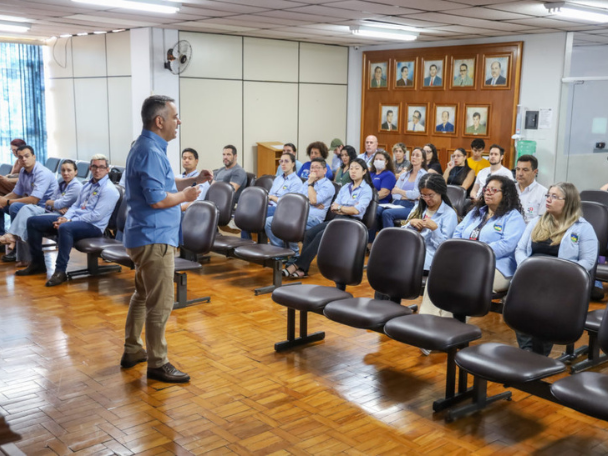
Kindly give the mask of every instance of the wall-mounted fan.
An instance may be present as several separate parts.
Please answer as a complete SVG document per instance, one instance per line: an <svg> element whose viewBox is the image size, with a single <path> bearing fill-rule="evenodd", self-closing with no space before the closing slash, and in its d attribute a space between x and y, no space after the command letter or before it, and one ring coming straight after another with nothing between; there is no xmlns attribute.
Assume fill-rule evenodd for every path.
<svg viewBox="0 0 608 456"><path fill-rule="evenodd" d="M181 74L188 66L192 56L192 48L189 42L185 40L180 40L167 51L167 60L164 65L166 69L170 70L174 74Z"/></svg>

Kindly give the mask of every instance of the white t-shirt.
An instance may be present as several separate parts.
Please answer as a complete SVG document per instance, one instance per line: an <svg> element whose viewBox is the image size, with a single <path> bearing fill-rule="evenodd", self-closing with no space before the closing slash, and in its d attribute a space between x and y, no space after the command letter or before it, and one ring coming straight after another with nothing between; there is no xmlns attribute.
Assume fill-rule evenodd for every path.
<svg viewBox="0 0 608 456"><path fill-rule="evenodd" d="M526 224L534 218L543 215L546 210L546 200L547 188L543 186L536 181L535 181L523 190L523 193L520 189L519 184L516 185L522 207L524 211L524 216Z"/></svg>
<svg viewBox="0 0 608 456"><path fill-rule="evenodd" d="M487 179L491 175L498 175L508 177L512 180L514 180L512 172L507 168L501 165L501 168L494 172L491 172L491 167L485 168L480 171L479 172L474 183L479 185L479 189L476 197L479 198L481 197L484 186L485 187Z"/></svg>

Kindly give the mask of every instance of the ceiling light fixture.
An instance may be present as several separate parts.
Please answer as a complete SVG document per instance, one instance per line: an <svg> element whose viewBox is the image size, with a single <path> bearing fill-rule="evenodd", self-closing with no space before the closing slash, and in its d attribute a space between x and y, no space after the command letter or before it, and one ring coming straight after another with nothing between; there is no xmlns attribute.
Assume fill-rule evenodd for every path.
<svg viewBox="0 0 608 456"><path fill-rule="evenodd" d="M0 20L0 31L8 32L23 33L27 32L31 29L31 24L26 23L22 22L16 22Z"/></svg>
<svg viewBox="0 0 608 456"><path fill-rule="evenodd" d="M392 27L390 28L362 26L350 26L351 33L358 36L401 41L415 41L419 35L419 33Z"/></svg>
<svg viewBox="0 0 608 456"><path fill-rule="evenodd" d="M554 2L552 3L545 3L544 5L548 12L552 14L558 15L566 19L581 20L596 23L608 23L608 10L571 4L564 2Z"/></svg>
<svg viewBox="0 0 608 456"><path fill-rule="evenodd" d="M138 0L72 0L73 2L91 4L101 6L108 8L120 8L151 12L170 14L176 13L180 8L182 4L159 0L148 0L144 1Z"/></svg>

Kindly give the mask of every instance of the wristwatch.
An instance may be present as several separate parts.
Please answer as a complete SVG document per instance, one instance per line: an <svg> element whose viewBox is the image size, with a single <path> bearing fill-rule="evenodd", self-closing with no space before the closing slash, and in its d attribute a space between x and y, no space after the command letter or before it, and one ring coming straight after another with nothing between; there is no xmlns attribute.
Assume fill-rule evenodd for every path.
<svg viewBox="0 0 608 456"><path fill-rule="evenodd" d="M341 212L342 208L342 205L339 205L338 208L338 212Z"/></svg>

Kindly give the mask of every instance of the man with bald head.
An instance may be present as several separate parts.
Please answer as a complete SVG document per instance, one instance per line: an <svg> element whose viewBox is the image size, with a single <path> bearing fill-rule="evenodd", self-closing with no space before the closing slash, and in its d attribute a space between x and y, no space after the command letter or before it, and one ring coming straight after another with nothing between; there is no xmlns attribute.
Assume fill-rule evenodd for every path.
<svg viewBox="0 0 608 456"><path fill-rule="evenodd" d="M370 135L365 138L365 152L361 153L357 158L363 159L369 167L377 150L378 146L378 140L376 136Z"/></svg>

